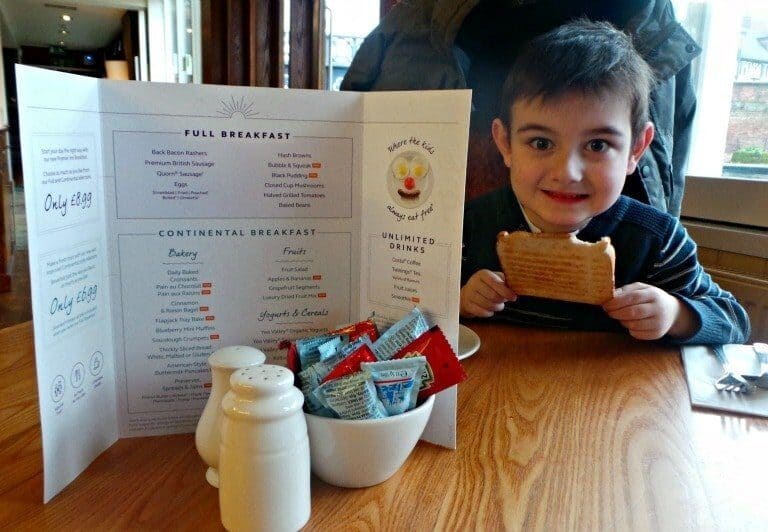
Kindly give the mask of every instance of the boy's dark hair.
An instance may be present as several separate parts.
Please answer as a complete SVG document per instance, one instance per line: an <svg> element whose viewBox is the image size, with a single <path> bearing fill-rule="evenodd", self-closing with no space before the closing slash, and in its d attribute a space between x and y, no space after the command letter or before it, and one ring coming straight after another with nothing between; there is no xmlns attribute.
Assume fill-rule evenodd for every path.
<svg viewBox="0 0 768 532"><path fill-rule="evenodd" d="M521 50L514 62L503 89L499 116L508 128L512 105L519 100L540 98L546 101L574 91L587 95L597 95L608 93L627 96L631 106L631 125L633 138L639 134L648 120L648 100L654 76L649 66L637 52L628 36L607 22L597 22L581 18L565 24L528 42Z"/></svg>

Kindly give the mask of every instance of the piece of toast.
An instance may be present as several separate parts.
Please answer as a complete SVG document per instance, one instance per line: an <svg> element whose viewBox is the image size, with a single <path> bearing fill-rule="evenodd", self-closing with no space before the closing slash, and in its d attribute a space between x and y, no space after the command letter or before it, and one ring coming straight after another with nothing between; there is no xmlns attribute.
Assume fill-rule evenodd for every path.
<svg viewBox="0 0 768 532"><path fill-rule="evenodd" d="M532 233L521 231L510 233L503 231L497 235L496 249L505 277L507 285L519 295L531 296L592 304L601 304L613 298L614 286L615 251L608 237L604 237L597 243L582 242L570 233Z"/></svg>

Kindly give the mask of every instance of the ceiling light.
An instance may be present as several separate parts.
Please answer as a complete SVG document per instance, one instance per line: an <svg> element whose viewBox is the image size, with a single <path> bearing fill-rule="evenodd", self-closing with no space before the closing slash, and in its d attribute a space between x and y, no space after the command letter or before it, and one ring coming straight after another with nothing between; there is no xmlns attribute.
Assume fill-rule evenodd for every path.
<svg viewBox="0 0 768 532"><path fill-rule="evenodd" d="M63 14L61 18L62 18L63 21L68 22L72 20L71 16L67 14Z"/></svg>
<svg viewBox="0 0 768 532"><path fill-rule="evenodd" d="M63 35L67 35L68 33L67 29L63 28L60 31L61 34Z"/></svg>

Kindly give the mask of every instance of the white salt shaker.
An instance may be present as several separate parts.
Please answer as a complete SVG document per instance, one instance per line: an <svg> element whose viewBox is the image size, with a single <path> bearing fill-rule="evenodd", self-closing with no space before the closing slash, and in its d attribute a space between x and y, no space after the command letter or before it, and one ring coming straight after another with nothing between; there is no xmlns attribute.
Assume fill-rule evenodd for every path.
<svg viewBox="0 0 768 532"><path fill-rule="evenodd" d="M304 398L300 390L293 386L294 376L290 370L277 365L261 365L238 370L232 374L230 381L231 388L222 401L222 420L219 467L219 500L222 523L226 529L234 532L247 531L296 531L306 524L310 515L310 456L306 422L302 409Z"/></svg>
<svg viewBox="0 0 768 532"><path fill-rule="evenodd" d="M218 472L221 414L220 408L223 397L230 388L230 378L233 372L238 369L250 366L263 364L266 358L263 352L251 346L227 346L217 350L207 358L211 369L212 383L210 395L196 427L195 436L196 447L202 459L209 467L206 473L206 479L213 487L218 487Z"/></svg>

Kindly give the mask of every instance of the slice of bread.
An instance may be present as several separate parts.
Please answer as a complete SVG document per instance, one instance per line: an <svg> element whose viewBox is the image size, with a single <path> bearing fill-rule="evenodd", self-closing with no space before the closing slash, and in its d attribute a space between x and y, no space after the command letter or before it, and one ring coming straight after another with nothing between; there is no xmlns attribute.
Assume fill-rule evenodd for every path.
<svg viewBox="0 0 768 532"><path fill-rule="evenodd" d="M519 295L531 296L592 304L601 304L613 298L614 286L615 251L607 236L595 244L578 240L574 235L566 233L532 233L521 231L510 233L503 231L497 237L496 249L504 273L507 285Z"/></svg>

